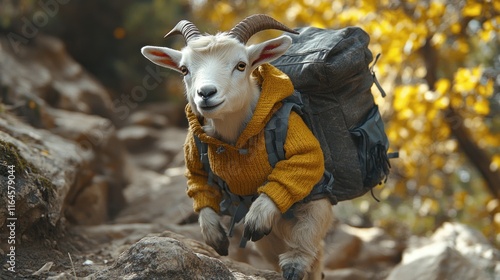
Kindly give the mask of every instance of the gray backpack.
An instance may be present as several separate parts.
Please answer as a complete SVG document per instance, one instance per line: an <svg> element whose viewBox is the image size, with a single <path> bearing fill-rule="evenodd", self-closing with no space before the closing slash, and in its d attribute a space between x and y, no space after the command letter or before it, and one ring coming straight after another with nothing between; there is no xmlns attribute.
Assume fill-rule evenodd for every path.
<svg viewBox="0 0 500 280"><path fill-rule="evenodd" d="M284 104L267 125L266 134L267 148L270 162L273 166L278 161L284 159L283 145L280 139L286 139L286 132L289 113L291 109L298 112L320 142L324 156L326 173L325 178L331 175L334 180L323 180L322 187L316 187L310 198L316 193L328 196L334 204L339 201L352 199L361 196L386 179L390 168L389 158L397 157L397 153L388 154L389 143L380 114L371 92L371 86L375 83L384 97L385 93L376 79L373 70L369 66L373 59L372 53L368 50L369 35L360 28L350 27L338 30L322 29L311 27L297 29L301 34L288 34L293 40L292 45L286 53L276 60L272 64L288 75L293 83L296 91L293 96L284 100Z"/></svg>

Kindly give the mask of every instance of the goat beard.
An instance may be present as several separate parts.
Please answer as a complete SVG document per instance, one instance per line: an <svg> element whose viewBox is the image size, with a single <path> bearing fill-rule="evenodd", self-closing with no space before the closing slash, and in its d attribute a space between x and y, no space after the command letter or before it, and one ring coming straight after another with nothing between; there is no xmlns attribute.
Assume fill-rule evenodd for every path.
<svg viewBox="0 0 500 280"><path fill-rule="evenodd" d="M207 118L206 123L202 128L205 133L209 136L214 137L216 137L216 131L212 120Z"/></svg>

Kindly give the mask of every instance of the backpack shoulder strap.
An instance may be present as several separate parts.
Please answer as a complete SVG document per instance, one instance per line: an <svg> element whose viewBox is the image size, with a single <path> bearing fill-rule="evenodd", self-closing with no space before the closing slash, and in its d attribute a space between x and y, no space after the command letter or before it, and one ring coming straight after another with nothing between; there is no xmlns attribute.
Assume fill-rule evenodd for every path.
<svg viewBox="0 0 500 280"><path fill-rule="evenodd" d="M376 64L381 55L382 54L378 53L375 58L375 60L372 65L371 65L369 69L371 74L373 78L373 81L377 87L381 94L385 99L386 95L386 94L384 90L380 84L377 79L374 71L374 67Z"/></svg>
<svg viewBox="0 0 500 280"><path fill-rule="evenodd" d="M295 91L293 95L283 100L283 103L281 107L271 118L266 125L265 130L265 140L269 163L273 169L277 162L285 159L285 151L284 146L287 135L289 118L292 110L302 115L302 108L303 104L299 93Z"/></svg>
<svg viewBox="0 0 500 280"><path fill-rule="evenodd" d="M252 195L242 196L233 194L229 189L229 187L224 180L223 180L212 171L208 157L208 144L200 140L198 136L193 135L203 168L208 175L207 184L213 187L219 188L223 196L223 198L220 204L220 208L221 214L231 216L231 220L228 232L229 237L233 236L234 225L243 219L248 211L252 202L256 199L257 195ZM246 243L243 237L240 243L240 247L244 248Z"/></svg>
<svg viewBox="0 0 500 280"><path fill-rule="evenodd" d="M200 160L203 166L204 171L207 172L208 176L208 182L207 180L208 185L213 186L215 186L214 181L214 174L210 166L209 160L208 157L208 144L201 141L198 136L194 135L193 135L195 142L200 158Z"/></svg>

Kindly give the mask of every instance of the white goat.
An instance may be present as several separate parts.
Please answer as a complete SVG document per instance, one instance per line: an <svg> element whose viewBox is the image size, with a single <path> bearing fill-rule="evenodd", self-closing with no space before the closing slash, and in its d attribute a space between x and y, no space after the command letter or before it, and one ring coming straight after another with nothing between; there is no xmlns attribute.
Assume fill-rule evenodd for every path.
<svg viewBox="0 0 500 280"><path fill-rule="evenodd" d="M156 64L180 72L184 77L187 99L193 112L204 119L204 132L233 146L252 117L260 96L260 89L252 74L258 67L275 59L284 54L291 44L291 37L283 36L254 45L246 46L248 39L256 33L266 29L276 29L292 32L296 32L269 17L264 15L256 15L245 19L228 32L215 35L201 35L197 28L190 21L182 21L164 37L181 33L186 41L186 47L179 51L164 47L144 46L141 51L143 55ZM294 219L284 219L279 209L268 195L262 193L252 204L245 218L245 226L244 235L247 239L255 241L260 240L256 245L266 259L274 263L277 270L281 269L285 279L321 279L322 241L333 219L331 205L327 198L300 204L294 209ZM219 215L209 206L200 209L199 221L205 241L221 255L227 255L229 242L224 229L220 223ZM310 182L311 186L317 182Z"/></svg>

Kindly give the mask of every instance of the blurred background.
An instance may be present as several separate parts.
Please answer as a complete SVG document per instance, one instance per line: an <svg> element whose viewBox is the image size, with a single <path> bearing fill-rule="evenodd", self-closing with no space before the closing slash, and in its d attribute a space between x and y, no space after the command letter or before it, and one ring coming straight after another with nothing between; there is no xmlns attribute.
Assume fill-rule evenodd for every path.
<svg viewBox="0 0 500 280"><path fill-rule="evenodd" d="M500 239L500 1L490 0L384 0L376 1L354 0L258 0L254 1L232 0L168 0L116 0L100 1L56 0L48 1L22 0L0 0L0 32L14 49L34 44L36 35L44 34L60 38L69 54L106 88L111 97L113 122L118 128L127 122L131 111L156 103L170 104L178 114L172 125L184 128L183 110L184 104L183 87L179 74L157 69L139 53L143 45L156 45L183 48L183 38L165 40L163 36L181 19L191 20L204 32L213 34L219 30L227 30L246 16L264 12L291 27L312 26L337 29L352 25L361 27L371 35L370 50L382 56L374 68L378 79L387 93L383 99L374 86L373 93L384 117L392 151L399 151L400 159L391 160L392 168L389 181L374 190L379 203L367 196L345 204L341 214L348 224L360 227L379 226L395 237L430 234L448 220L464 223L480 231L498 248ZM136 93L147 75L162 77L142 92L137 106L127 106L124 97ZM280 33L267 30L252 39L258 41ZM8 105L8 89L2 85L0 101Z"/></svg>

